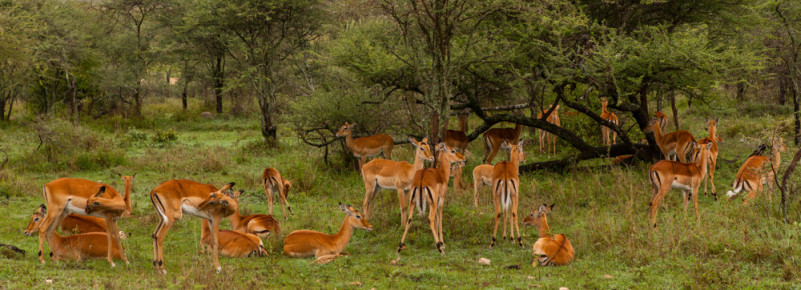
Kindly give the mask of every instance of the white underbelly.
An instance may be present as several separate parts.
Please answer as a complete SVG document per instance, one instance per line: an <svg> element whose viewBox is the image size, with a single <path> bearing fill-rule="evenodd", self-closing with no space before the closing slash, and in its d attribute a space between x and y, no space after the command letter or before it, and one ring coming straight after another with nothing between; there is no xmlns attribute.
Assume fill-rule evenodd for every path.
<svg viewBox="0 0 801 290"><path fill-rule="evenodd" d="M184 203L183 202L181 208L183 213L202 218L211 220L211 216L206 212L198 210L197 208L191 205Z"/></svg>
<svg viewBox="0 0 801 290"><path fill-rule="evenodd" d="M395 179L393 178L387 178L377 177L376 180L377 185L383 189L391 190L395 190L397 189L395 185Z"/></svg>
<svg viewBox="0 0 801 290"><path fill-rule="evenodd" d="M688 191L693 189L692 188L691 186L676 182L677 181L673 181L673 182L671 185L671 187L675 189L688 190Z"/></svg>

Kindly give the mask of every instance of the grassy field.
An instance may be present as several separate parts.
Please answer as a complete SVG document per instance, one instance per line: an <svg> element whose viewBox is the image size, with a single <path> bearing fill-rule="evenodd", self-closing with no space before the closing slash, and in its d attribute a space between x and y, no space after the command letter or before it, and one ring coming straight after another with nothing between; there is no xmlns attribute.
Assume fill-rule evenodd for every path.
<svg viewBox="0 0 801 290"><path fill-rule="evenodd" d="M27 251L27 256L0 255L0 288L46 287L177 288L269 287L340 288L440 287L555 288L685 288L798 287L801 277L801 226L797 197L790 208L791 224L781 222L776 191L770 203L764 195L745 208L738 200L716 202L708 195L699 197L701 222L696 224L692 209L683 214L678 190L668 194L658 216L659 228L651 229L646 220L650 189L645 173L649 163L626 167L606 167L607 160L597 160L564 172L533 172L521 177L520 213L525 215L541 203L557 204L548 219L552 231L567 235L576 250L575 262L565 267L533 267L531 246L538 236L535 228L521 227L524 249L506 241L489 250L493 214L488 188L481 192L480 208L472 207L472 189L461 195L450 189L444 215L445 256L437 252L427 223L416 216L399 264L391 264L402 233L395 192L385 191L376 200L371 232L357 230L346 250L353 255L325 265L313 265L311 259L294 259L280 255L284 237L294 229L312 229L334 234L345 217L337 205L340 201L360 208L365 191L358 172L324 164L321 150L303 145L288 128L281 128L279 148L263 147L256 118L200 120L196 111L180 113L171 109L180 107L172 101L147 105L145 122L115 118L92 120L76 130L64 121L52 120L25 125L20 121L0 125L0 147L8 152L12 160L0 174L0 243L15 245ZM164 244L167 275L157 275L152 266L153 248L151 237L158 219L148 197L149 191L164 180L183 178L219 185L232 181L247 192L239 205L244 213L267 213L266 199L258 181L264 166L275 167L295 182L289 200L296 214L281 222L282 232L264 242L271 252L268 257L243 259L221 258L222 273L216 275L208 255L200 254L199 219L186 216L171 229ZM132 194L134 217L118 221L121 229L130 235L123 243L131 264L110 268L105 260L40 264L37 259L38 239L21 234L35 208L42 202L42 184L59 177L77 177L103 181L123 191L117 172L127 175L138 173ZM719 133L723 138L716 182L719 195L729 189L738 166L761 140L753 137L790 115L786 112L757 104L722 112L720 104L709 104L692 112L684 110L683 128L704 137L703 115L721 116ZM473 142L468 150L473 152L465 172L471 172L483 153L480 142ZM395 160L412 160L410 145L401 145L392 153ZM533 144L526 149L530 160L544 160ZM49 137L38 150L37 130ZM785 165L796 148L792 144L784 155ZM488 267L476 263L481 256L493 261ZM570 154L570 149L562 148L560 154Z"/></svg>

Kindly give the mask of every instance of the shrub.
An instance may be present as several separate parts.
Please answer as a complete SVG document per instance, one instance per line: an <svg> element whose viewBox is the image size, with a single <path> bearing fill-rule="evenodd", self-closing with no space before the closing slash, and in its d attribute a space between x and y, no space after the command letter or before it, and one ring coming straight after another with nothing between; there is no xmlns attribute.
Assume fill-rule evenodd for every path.
<svg viewBox="0 0 801 290"><path fill-rule="evenodd" d="M24 156L19 162L23 162L19 167L42 172L54 172L64 170L92 170L107 167L117 166L125 163L125 152L117 148L111 138L102 138L93 131L81 126L75 126L63 120L57 119L53 120L39 120L32 125L39 141L37 148Z"/></svg>

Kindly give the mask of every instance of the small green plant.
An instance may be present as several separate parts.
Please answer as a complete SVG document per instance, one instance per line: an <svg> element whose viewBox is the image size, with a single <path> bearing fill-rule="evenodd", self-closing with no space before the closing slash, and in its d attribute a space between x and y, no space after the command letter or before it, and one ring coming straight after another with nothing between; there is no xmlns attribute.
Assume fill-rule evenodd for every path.
<svg viewBox="0 0 801 290"><path fill-rule="evenodd" d="M154 136L150 140L154 143L170 143L178 140L176 133L171 129L167 131L162 131L160 130L155 132Z"/></svg>

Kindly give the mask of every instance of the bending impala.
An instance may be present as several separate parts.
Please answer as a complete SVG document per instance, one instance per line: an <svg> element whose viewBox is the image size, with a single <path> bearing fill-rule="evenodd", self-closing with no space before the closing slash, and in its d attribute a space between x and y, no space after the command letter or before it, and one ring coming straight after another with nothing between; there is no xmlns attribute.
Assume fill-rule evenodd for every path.
<svg viewBox="0 0 801 290"><path fill-rule="evenodd" d="M537 211L533 211L523 220L523 224L537 227L539 235L539 239L534 243L533 250L534 259L532 263L533 268L539 265L545 266L554 265L566 265L573 261L575 252L571 244L564 234L559 234L553 235L547 223L547 219L546 215L550 213L554 205L549 206L542 204Z"/></svg>
<svg viewBox="0 0 801 290"><path fill-rule="evenodd" d="M691 196L693 200L697 222L700 221L698 210L698 189L707 170L708 156L712 144L708 144L701 148L701 152L699 158L693 163L687 163L665 160L660 161L650 167L648 172L652 188L652 198L649 204L651 221L656 228L656 216L659 204L668 192L673 188L681 189L685 214L687 207L688 200ZM690 197L687 196L687 191L690 191Z"/></svg>
<svg viewBox="0 0 801 290"><path fill-rule="evenodd" d="M84 215L90 215L104 218L106 226L110 234L106 235L107 241L107 261L114 267L113 259L114 255L112 243L116 242L116 246L120 249L120 257L127 264L128 262L121 245L116 220L125 209L125 203L123 197L110 186L84 179L72 178L59 178L44 185L43 193L46 204L51 210L47 212L45 218L40 227L39 236L39 259L41 263L45 263L43 252L45 238L53 248L53 236L56 229L68 214L73 213ZM113 201L118 210L121 202L123 206L119 213L87 210L86 206L89 199L97 199L93 195L103 195L107 198L99 199L97 203L104 203L108 201Z"/></svg>
<svg viewBox="0 0 801 290"><path fill-rule="evenodd" d="M268 237L280 233L280 224L271 215L259 214L253 214L245 216L241 215L238 207L228 218L231 225L236 231L255 235L259 237ZM232 197L237 204L239 204L238 198L245 190L238 190L232 194ZM222 237L219 238L222 242Z"/></svg>
<svg viewBox="0 0 801 290"><path fill-rule="evenodd" d="M553 148L553 153L555 156L557 137L549 132L539 129L538 128L539 136L539 148L540 152L547 147L548 157L551 153L551 148ZM558 114L558 110L560 105L556 105L552 113L546 119L546 121L557 126L561 126L561 121ZM537 115L538 120L543 118L543 114L547 113L549 109L546 109Z"/></svg>
<svg viewBox="0 0 801 290"><path fill-rule="evenodd" d="M788 148L783 143L782 138L777 138L774 142L771 155L772 159L767 156L755 155L748 158L739 169L733 183L733 190L727 192L727 196L731 199L735 197L740 191L744 190L750 193L743 198L743 204L747 204L749 199L754 199L758 192L762 192L764 184L768 184L769 188L773 189L773 182L774 172L777 172L780 167L781 159L781 152Z"/></svg>
<svg viewBox="0 0 801 290"><path fill-rule="evenodd" d="M653 132L655 141L667 160L676 160L677 157L680 162L688 162L687 156L692 153L696 147L697 143L694 137L690 132L682 130L672 132L664 135L659 126L656 117L653 117L648 126L644 129L644 133Z"/></svg>
<svg viewBox="0 0 801 290"><path fill-rule="evenodd" d="M492 176L492 185L494 208L495 210L493 234L490 249L494 246L498 227L498 222L501 217L501 210L503 210L504 221L503 222L503 239L506 240L506 225L509 224L510 241L514 241L514 232L517 230L518 242L521 247L523 246L521 237L519 231L518 212L519 183L519 163L525 160L525 154L523 150L523 142L520 144L504 144L510 148L511 160L500 162L494 166Z"/></svg>
<svg viewBox="0 0 801 290"><path fill-rule="evenodd" d="M439 162L437 168L425 168L416 172L413 179L411 201L414 202L419 211L421 216L425 213L427 203L432 207L429 210L429 222L436 245L437 249L443 254L442 221L442 213L444 206L444 202L450 176L450 172L452 163L465 161L465 157L454 149L449 147L443 143L438 144L439 155L437 159ZM408 216L403 235L397 251L398 256L404 247L404 242L410 226L414 211L414 207L410 207Z"/></svg>
<svg viewBox="0 0 801 290"><path fill-rule="evenodd" d="M711 183L713 196L717 201L717 196L714 181L714 175L716 168L718 153L718 149L717 142L722 140L716 133L716 127L718 123L718 119L712 120L706 119L707 127L706 129L709 133L709 137L702 138L697 143L702 147L707 145L705 144L712 144L709 154L708 172L704 177L704 192L706 195L707 189L707 184ZM700 150L696 150L694 157L696 160L700 154Z"/></svg>
<svg viewBox="0 0 801 290"><path fill-rule="evenodd" d="M277 191L279 199L279 205L282 210L282 214L285 220L287 218L284 205L291 215L294 215L293 211L288 203L287 198L292 184L291 180L284 179L278 171L275 168L269 167L263 171L262 180L268 202L269 214L273 216L273 210L274 196Z"/></svg>
<svg viewBox="0 0 801 290"><path fill-rule="evenodd" d="M415 157L412 165L404 161L395 161L383 159L375 159L369 162L362 167L362 175L365 187L365 196L363 206L364 213L366 218L370 220L372 213L371 204L378 192L382 189L397 190L400 205L401 225L405 225L405 211L408 207L409 199L408 191L411 190L412 180L416 172L424 167L424 161L435 161L430 149L427 138L423 138L421 143L409 137L410 141L415 148Z"/></svg>
<svg viewBox="0 0 801 290"><path fill-rule="evenodd" d="M220 252L223 256L237 258L257 256L266 256L267 254L264 249L262 240L257 236L253 234L238 231L226 230L219 230L217 238L219 246ZM201 252L207 252L212 246L210 221L206 220L201 220Z"/></svg>
<svg viewBox="0 0 801 290"><path fill-rule="evenodd" d="M121 248L119 244L114 244L110 251L107 242L109 235L104 232L94 232L78 234L63 237L54 231L52 238L51 247L51 255L52 259L57 261L63 258L75 260L92 259L100 259L107 257L109 251L114 258L122 258ZM45 220L47 213L46 205L41 204L34 213L31 219L31 223L25 233L31 231L34 224L38 225L40 220ZM71 199L72 198L68 198L68 203Z"/></svg>
<svg viewBox="0 0 801 290"><path fill-rule="evenodd" d="M307 257L312 256L316 257L315 263L325 264L340 256L348 254L341 252L347 245L353 233L353 228L360 228L370 231L373 229L366 219L355 209L349 205L344 205L339 203L341 210L347 213L340 230L334 235L330 235L315 231L307 230L297 230L290 233L285 239L283 251L284 255L292 257Z"/></svg>
<svg viewBox="0 0 801 290"><path fill-rule="evenodd" d="M616 143L617 132L608 127L601 125L601 132L604 145L608 146ZM602 108L602 112L600 116L602 119L612 123L618 126L618 117L614 113L607 111L607 98L603 97L601 99ZM609 136L611 132L612 136L611 142Z"/></svg>
<svg viewBox="0 0 801 290"><path fill-rule="evenodd" d="M211 221L212 226L211 233L214 266L219 273L221 269L218 259L218 248L217 237L219 230L220 221L238 210L238 205L234 200L223 193L233 187L234 183L229 183L218 189L212 185L204 184L189 180L170 180L162 183L152 190L150 194L151 201L161 219L153 234L154 246L154 259L153 264L159 272L165 274L163 254L163 243L167 233L177 220L181 220L183 213Z"/></svg>
<svg viewBox="0 0 801 290"><path fill-rule="evenodd" d="M383 153L386 159L391 160L391 152L394 145L393 139L388 134L378 134L354 139L352 129L355 124L356 123L350 124L347 121L339 130L335 135L339 137L346 136L346 145L351 151L355 158L359 158L359 169L361 169L365 163L367 157L373 157Z"/></svg>
<svg viewBox="0 0 801 290"><path fill-rule="evenodd" d="M522 131L522 124L516 124L514 128L492 128L488 130L482 135L482 139L485 151L483 159L483 163L487 164L491 164L496 154L501 148L501 144L505 141L511 144L517 144Z"/></svg>

